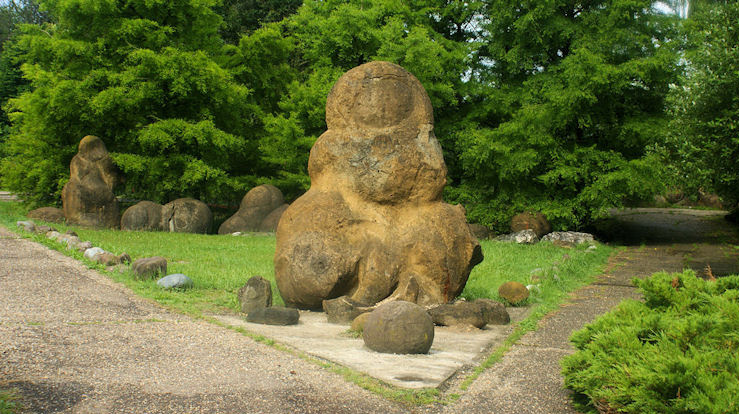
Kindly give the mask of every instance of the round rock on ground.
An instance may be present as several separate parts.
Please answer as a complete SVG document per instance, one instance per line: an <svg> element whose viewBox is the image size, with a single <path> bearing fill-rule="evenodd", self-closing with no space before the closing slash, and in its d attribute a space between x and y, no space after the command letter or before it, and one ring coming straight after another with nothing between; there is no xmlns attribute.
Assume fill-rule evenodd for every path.
<svg viewBox="0 0 739 414"><path fill-rule="evenodd" d="M434 337L434 324L428 313L420 306L410 302L402 301L392 301L384 304L375 309L366 320L363 332L363 337L365 345L376 352L400 354L424 354L428 352L432 345Z"/></svg>
<svg viewBox="0 0 739 414"><path fill-rule="evenodd" d="M167 274L167 261L164 257L154 256L155 257L141 258L133 262L131 269L135 275L141 278L149 277L153 277L159 274Z"/></svg>
<svg viewBox="0 0 739 414"><path fill-rule="evenodd" d="M513 281L508 281L501 285L498 290L498 294L507 301L512 304L517 304L522 302L529 298L529 291L526 286L519 282Z"/></svg>
<svg viewBox="0 0 739 414"><path fill-rule="evenodd" d="M168 289L185 289L193 287L193 282L190 278L183 274L177 273L175 274L171 274L159 279L156 283L163 288Z"/></svg>
<svg viewBox="0 0 739 414"><path fill-rule="evenodd" d="M510 225L512 234L525 230L529 229L533 230L538 238L540 238L549 233L552 229L550 224L544 215L540 212L526 212L515 215L512 219Z"/></svg>

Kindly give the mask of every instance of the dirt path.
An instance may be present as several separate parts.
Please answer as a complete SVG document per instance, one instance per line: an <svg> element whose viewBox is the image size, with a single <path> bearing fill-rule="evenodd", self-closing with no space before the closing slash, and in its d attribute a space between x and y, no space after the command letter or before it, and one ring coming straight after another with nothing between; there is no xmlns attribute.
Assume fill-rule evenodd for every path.
<svg viewBox="0 0 739 414"><path fill-rule="evenodd" d="M321 368L232 331L166 311L68 257L0 229L0 387L12 386L19 389L29 412L101 413L105 412L220 413L381 413L406 412L405 408L366 391ZM708 262L716 275L739 272L739 250L723 242L739 240L736 230L712 213L634 211L617 215L613 226L626 235L640 234L651 237L642 245L634 235L632 245L612 258L608 271L594 284L573 293L571 301L542 321L540 329L524 336L499 363L486 371L451 405L414 408L414 412L445 413L574 413L561 381L559 359L573 351L567 339L571 333L626 298L638 297L629 281L633 277L644 277L661 270L680 271L687 265L701 271ZM659 235L669 230L681 235L676 244Z"/></svg>

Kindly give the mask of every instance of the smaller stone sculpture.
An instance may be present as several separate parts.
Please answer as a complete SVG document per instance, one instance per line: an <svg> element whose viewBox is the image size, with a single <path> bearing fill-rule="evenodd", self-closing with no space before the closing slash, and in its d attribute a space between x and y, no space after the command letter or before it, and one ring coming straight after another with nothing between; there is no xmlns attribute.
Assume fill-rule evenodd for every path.
<svg viewBox="0 0 739 414"><path fill-rule="evenodd" d="M78 152L73 158L70 164L70 180L64 187L62 191L63 210L67 223L85 226L103 228L113 228L119 225L119 213L118 202L113 192L114 187L118 179L114 165L102 140L94 136L86 136L80 142Z"/></svg>
<svg viewBox="0 0 739 414"><path fill-rule="evenodd" d="M283 195L279 189L271 185L261 185L250 190L242 199L239 210L222 224L217 232L220 234L230 234L236 232L275 231L280 218L287 206L284 201Z"/></svg>

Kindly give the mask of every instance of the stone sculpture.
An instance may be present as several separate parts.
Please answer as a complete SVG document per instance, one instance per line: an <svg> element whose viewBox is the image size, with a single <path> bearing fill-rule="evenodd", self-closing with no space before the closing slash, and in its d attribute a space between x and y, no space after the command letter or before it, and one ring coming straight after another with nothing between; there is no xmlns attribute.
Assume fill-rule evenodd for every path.
<svg viewBox="0 0 739 414"><path fill-rule="evenodd" d="M319 308L323 300L345 295L356 302L371 305L383 300L403 300L425 305L446 303L461 292L473 266L483 260L479 244L467 226L463 207L444 204L440 199L446 180L446 171L441 148L433 132L433 113L429 98L419 81L400 66L386 62L371 62L352 69L339 79L329 94L326 107L327 131L319 137L311 151L308 168L312 183L309 191L288 207L278 225L275 264L277 286L287 305L303 308Z"/></svg>
<svg viewBox="0 0 739 414"><path fill-rule="evenodd" d="M70 179L64 187L62 193L63 210L67 223L90 227L105 228L117 227L119 223L119 214L118 201L113 193L113 189L118 179L115 168L104 143L100 138L93 136L86 136L80 141L78 153L74 156L70 164Z"/></svg>
<svg viewBox="0 0 739 414"><path fill-rule="evenodd" d="M271 231L275 231L281 215L287 207L284 201L283 195L279 189L271 185L261 185L250 190L242 199L239 210L219 227L218 234L228 234L236 232Z"/></svg>

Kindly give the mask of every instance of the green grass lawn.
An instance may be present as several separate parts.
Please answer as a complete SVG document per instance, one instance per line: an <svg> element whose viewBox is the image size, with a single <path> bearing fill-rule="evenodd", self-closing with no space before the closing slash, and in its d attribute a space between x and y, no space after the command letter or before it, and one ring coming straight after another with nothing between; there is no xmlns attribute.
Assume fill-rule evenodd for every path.
<svg viewBox="0 0 739 414"><path fill-rule="evenodd" d="M284 304L275 285L273 263L275 237L270 235L231 236L152 232L127 232L112 230L93 230L70 226L50 224L61 231L71 229L77 232L80 238L115 254L128 253L133 260L144 257L163 256L168 260L168 273L184 273L194 281L194 288L186 291L169 291L158 288L154 280L136 280L130 272L108 271L108 275L143 296L151 298L164 305L195 316L210 313L237 312L238 308L236 292L252 276L259 275L273 282L274 304ZM587 250L585 246L568 249L545 243L534 245L521 245L491 241L481 241L485 260L474 268L462 296L469 300L483 297L498 299L497 290L504 281L515 280L527 284L538 284L539 290L534 290L527 304L557 304L566 293L586 283L601 270L613 249L603 245L594 250ZM20 203L2 202L0 206L0 224L15 230L15 221L25 219L26 209ZM59 243L50 241L39 235L25 235L50 246L62 250ZM102 266L87 261L77 252L67 252L90 265L103 270Z"/></svg>

